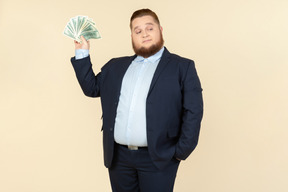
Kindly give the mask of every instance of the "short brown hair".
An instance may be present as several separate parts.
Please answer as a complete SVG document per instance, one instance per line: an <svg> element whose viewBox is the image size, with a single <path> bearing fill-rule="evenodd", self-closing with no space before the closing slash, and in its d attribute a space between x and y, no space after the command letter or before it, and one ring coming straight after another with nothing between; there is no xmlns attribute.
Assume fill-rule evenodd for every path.
<svg viewBox="0 0 288 192"><path fill-rule="evenodd" d="M149 9L141 9L136 11L132 14L132 15L130 19L130 29L132 29L132 21L136 18L138 18L144 16L148 16L148 15L153 17L155 21L159 26L160 24L160 22L157 15L156 14L156 13Z"/></svg>

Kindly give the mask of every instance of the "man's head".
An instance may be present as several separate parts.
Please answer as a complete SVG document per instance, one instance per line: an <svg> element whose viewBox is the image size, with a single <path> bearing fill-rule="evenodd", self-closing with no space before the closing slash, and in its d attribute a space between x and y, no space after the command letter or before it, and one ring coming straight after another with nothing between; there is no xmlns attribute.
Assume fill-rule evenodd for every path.
<svg viewBox="0 0 288 192"><path fill-rule="evenodd" d="M159 51L163 46L164 42L162 35L162 30L163 30L161 26L158 18L156 14L152 11L148 9L142 9L134 12L131 17L130 22L131 35L132 41L132 45L135 53L146 58L153 55Z"/></svg>

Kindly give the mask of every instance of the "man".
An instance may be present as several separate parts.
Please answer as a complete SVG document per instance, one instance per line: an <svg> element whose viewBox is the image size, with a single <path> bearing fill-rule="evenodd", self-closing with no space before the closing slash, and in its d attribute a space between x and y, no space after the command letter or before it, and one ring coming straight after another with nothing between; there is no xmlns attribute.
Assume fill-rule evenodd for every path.
<svg viewBox="0 0 288 192"><path fill-rule="evenodd" d="M85 95L92 97L101 97L101 102L103 114L103 142L105 166L109 169L109 173L112 190L116 192L168 192L173 191L175 178L180 161L187 158L197 145L199 133L203 112L202 90L193 61L170 53L163 45L162 28L156 14L147 8L133 12L130 22L132 44L136 55L129 57L114 58L107 63L95 77L89 55L89 43L82 37L82 44L75 42L76 55L71 60L81 87Z"/></svg>

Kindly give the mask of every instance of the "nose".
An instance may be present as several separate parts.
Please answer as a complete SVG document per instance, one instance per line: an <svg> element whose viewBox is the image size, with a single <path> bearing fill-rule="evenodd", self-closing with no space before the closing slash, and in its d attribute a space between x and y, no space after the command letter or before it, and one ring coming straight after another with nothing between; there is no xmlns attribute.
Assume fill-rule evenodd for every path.
<svg viewBox="0 0 288 192"><path fill-rule="evenodd" d="M150 35L148 33L146 30L144 30L142 34L142 37L144 38Z"/></svg>

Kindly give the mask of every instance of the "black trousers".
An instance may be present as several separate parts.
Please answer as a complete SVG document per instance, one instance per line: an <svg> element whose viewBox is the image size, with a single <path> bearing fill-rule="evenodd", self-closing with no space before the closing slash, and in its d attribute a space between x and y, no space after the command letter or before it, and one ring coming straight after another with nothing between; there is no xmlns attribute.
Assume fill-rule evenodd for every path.
<svg viewBox="0 0 288 192"><path fill-rule="evenodd" d="M153 163L148 152L148 148L141 148L137 150L131 150L124 146L119 145L115 143L115 154L111 168L109 168L109 173L112 190L114 192L172 192L179 164L179 161L175 159L171 159L170 163L167 167L160 171Z"/></svg>

